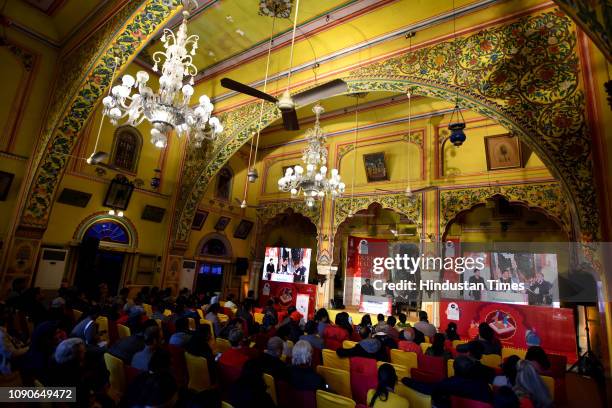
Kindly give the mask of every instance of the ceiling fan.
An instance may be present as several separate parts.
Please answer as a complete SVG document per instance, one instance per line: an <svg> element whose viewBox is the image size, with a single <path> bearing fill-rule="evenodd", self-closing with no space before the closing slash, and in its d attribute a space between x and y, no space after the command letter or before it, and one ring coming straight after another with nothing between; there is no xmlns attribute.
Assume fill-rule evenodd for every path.
<svg viewBox="0 0 612 408"><path fill-rule="evenodd" d="M234 199L240 206L240 208L248 208L259 209L264 207L260 205L248 205L246 202L246 200L240 201L239 199L235 198Z"/></svg>
<svg viewBox="0 0 612 408"><path fill-rule="evenodd" d="M286 89L279 98L258 90L249 86L228 78L221 79L221 85L228 89L261 99L277 104L282 114L284 128L287 130L299 130L299 125L297 115L295 110L297 106L302 106L339 94L344 93L348 91L348 86L345 81L338 79L319 85L294 95L290 95L290 87L295 39L299 6L299 0L296 1L290 55L289 68L287 76L287 85ZM266 79L268 73L266 68Z"/></svg>

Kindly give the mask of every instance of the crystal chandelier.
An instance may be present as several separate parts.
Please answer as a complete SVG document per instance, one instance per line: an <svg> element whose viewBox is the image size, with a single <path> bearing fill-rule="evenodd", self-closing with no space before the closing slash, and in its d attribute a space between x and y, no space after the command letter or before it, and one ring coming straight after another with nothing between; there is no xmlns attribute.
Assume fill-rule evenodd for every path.
<svg viewBox="0 0 612 408"><path fill-rule="evenodd" d="M187 34L187 19L190 15L187 7L194 4L193 0L183 0L183 20L176 34L166 28L161 39L165 50L153 53L154 66L153 71L158 72L158 64L162 63L157 94L147 85L149 74L145 71L139 71L135 78L127 73L122 78L122 84L114 86L109 96L103 99L104 110L103 114L108 115L112 124L117 126L119 119L127 117L125 123L136 127L146 119L152 124L151 141L156 147L162 148L166 146L168 136L173 129L180 138L184 134L193 139L197 148L206 140L214 140L223 129L219 119L211 115L214 107L207 95L200 96L198 105L194 108L188 106L194 91L194 78L198 71L192 61L198 46L199 36ZM138 88L132 95L132 88Z"/></svg>
<svg viewBox="0 0 612 408"><path fill-rule="evenodd" d="M324 112L324 108L317 103L313 108L316 118L314 128L308 130L307 133L308 144L303 153L302 160L306 166L305 170L301 165L287 168L285 175L278 180L278 185L280 190L286 192L290 191L292 198L298 197L301 191L304 195L307 206L312 207L316 199L320 199L324 198L326 194L331 194L332 198L342 194L345 189L345 183L343 183L337 169L332 169L330 178L327 178L327 150L325 146L325 135L320 126L320 115Z"/></svg>

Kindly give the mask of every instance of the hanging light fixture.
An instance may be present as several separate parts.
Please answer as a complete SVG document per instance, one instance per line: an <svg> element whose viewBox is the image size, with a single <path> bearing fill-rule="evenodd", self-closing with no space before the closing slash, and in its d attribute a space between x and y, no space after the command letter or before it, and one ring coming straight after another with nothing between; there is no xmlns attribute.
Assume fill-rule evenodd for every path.
<svg viewBox="0 0 612 408"><path fill-rule="evenodd" d="M314 128L307 130L307 136L308 144L303 153L302 159L305 165L305 168L299 165L287 169L285 175L278 180L278 185L280 190L286 192L291 192L292 199L298 197L300 192L304 195L307 206L312 207L317 199L323 199L327 193L334 198L343 193L345 189L345 183L341 181L341 177L336 169L331 169L331 177L327 177L328 168L326 167L327 159L327 150L325 146L325 135L320 126L320 115L324 112L324 108L318 103L312 109L316 116Z"/></svg>
<svg viewBox="0 0 612 408"><path fill-rule="evenodd" d="M170 132L174 130L179 138L184 134L193 138L196 147L200 146L204 140L214 140L224 129L218 118L211 115L214 107L207 95L200 96L198 105L194 108L190 107L189 103L194 91L194 78L198 71L192 61L198 46L199 36L187 34L187 20L190 15L188 8L197 5L196 0L183 0L183 19L176 34L166 28L161 38L165 51L158 51L153 54L154 65L153 70L158 72L158 65L162 63L157 94L147 84L150 75L145 71L139 71L135 78L127 73L122 78L122 84L114 86L109 96L103 98L104 114L109 116L111 123L117 127L120 119L128 117L125 122L133 127L141 124L145 119L152 124L151 142L160 149L166 146ZM137 88L138 92L132 93L132 88Z"/></svg>
<svg viewBox="0 0 612 408"><path fill-rule="evenodd" d="M459 97L458 88L457 89L455 101L455 106L451 115L448 127L449 131L451 132L449 138L450 142L455 146L459 147L465 142L466 138L464 131L466 124L459 105ZM459 56L458 41L456 30L456 16L455 1L453 0L453 25L455 53L455 82L457 82L456 86L458 87L458 72L459 67L458 54Z"/></svg>

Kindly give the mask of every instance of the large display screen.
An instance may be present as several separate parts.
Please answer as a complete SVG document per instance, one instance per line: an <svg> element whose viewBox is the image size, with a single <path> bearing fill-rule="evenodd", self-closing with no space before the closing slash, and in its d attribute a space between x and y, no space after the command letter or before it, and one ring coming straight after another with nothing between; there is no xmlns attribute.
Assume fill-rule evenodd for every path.
<svg viewBox="0 0 612 408"><path fill-rule="evenodd" d="M262 279L268 281L281 282L308 283L309 272L312 250L309 248L295 248L273 247L266 247L265 254Z"/></svg>

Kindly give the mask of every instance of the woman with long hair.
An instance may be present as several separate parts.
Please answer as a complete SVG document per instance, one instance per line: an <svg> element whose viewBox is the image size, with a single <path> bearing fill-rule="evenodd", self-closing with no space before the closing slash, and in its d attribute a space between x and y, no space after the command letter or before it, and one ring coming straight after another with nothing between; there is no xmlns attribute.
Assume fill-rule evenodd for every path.
<svg viewBox="0 0 612 408"><path fill-rule="evenodd" d="M546 386L540 377L535 366L531 361L524 360L517 362L517 372L514 389L516 394L520 400L529 399L535 408L548 408L552 406L553 402L549 392Z"/></svg>
<svg viewBox="0 0 612 408"><path fill-rule="evenodd" d="M318 326L318 334L322 337L326 327L329 325L330 321L329 315L327 310L325 308L321 308L316 311L314 318L315 322L317 322Z"/></svg>
<svg viewBox="0 0 612 408"><path fill-rule="evenodd" d="M391 364L385 363L379 367L378 374L378 383L375 390L369 390L367 398L369 402L368 407L379 408L387 406L408 406L408 401L393 392L398 379L394 368Z"/></svg>
<svg viewBox="0 0 612 408"><path fill-rule="evenodd" d="M452 341L456 340L460 340L460 337L457 332L457 324L453 322L449 322L448 324L445 332L446 340Z"/></svg>
<svg viewBox="0 0 612 408"><path fill-rule="evenodd" d="M425 354L429 356L442 357L447 360L452 358L452 353L445 349L445 338L444 334L440 333L436 333L433 338L432 342L432 346L431 346L426 350Z"/></svg>

